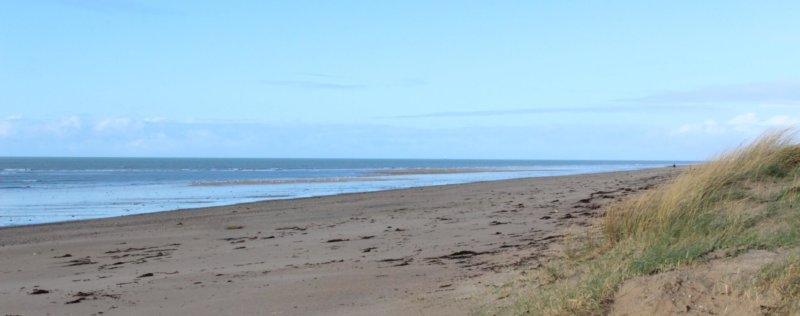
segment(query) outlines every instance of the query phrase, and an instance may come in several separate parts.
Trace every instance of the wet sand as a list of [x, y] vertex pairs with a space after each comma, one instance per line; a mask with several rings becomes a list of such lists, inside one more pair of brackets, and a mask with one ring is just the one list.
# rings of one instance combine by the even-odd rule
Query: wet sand
[[666, 168], [637, 171], [485, 182], [289, 200], [272, 201], [85, 221], [0, 229], [0, 315], [351, 315], [463, 315], [473, 307], [470, 296], [481, 292], [483, 279], [521, 266], [534, 265], [557, 252], [555, 246], [568, 229], [582, 229], [601, 213], [605, 204], [658, 184], [675, 175], [681, 169]]

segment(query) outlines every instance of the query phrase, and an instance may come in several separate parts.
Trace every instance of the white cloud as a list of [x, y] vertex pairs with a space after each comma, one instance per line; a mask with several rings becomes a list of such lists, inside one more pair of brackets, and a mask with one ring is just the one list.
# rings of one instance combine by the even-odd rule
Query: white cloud
[[60, 122], [61, 125], [68, 128], [80, 128], [81, 126], [81, 120], [79, 117], [75, 116], [69, 116], [71, 117], [66, 117], [61, 119]]
[[727, 124], [735, 126], [742, 126], [753, 125], [758, 124], [759, 120], [756, 114], [751, 112], [750, 113], [746, 113], [741, 115], [736, 116], [731, 119], [727, 121]]
[[51, 133], [57, 136], [64, 136], [71, 132], [77, 131], [81, 129], [82, 125], [82, 121], [80, 117], [76, 116], [69, 116], [53, 121], [47, 122], [40, 126], [38, 129], [46, 132]]
[[784, 115], [777, 116], [773, 116], [772, 118], [766, 120], [765, 123], [770, 126], [783, 126], [787, 127], [791, 126], [800, 125], [800, 117], [794, 117], [794, 118]]
[[690, 134], [696, 133], [713, 134], [719, 134], [725, 132], [725, 128], [721, 126], [717, 121], [713, 120], [707, 120], [703, 122], [695, 124], [685, 124], [676, 129], [672, 130], [670, 133], [671, 135]]
[[166, 121], [166, 119], [162, 117], [152, 117], [148, 118], [145, 118], [143, 121], [146, 123], [157, 123]]
[[0, 137], [5, 137], [11, 135], [14, 131], [14, 127], [11, 123], [3, 121], [0, 121]]
[[0, 137], [6, 137], [11, 135], [16, 132], [16, 128], [13, 122], [21, 119], [23, 117], [20, 115], [9, 115], [4, 118], [0, 118]]
[[193, 137], [200, 138], [205, 138], [211, 136], [212, 134], [210, 131], [206, 130], [191, 130], [187, 132], [187, 136], [191, 138]]
[[94, 130], [100, 132], [111, 130], [137, 130], [142, 128], [144, 124], [143, 122], [127, 118], [105, 118], [97, 121], [94, 125]]
[[760, 131], [771, 128], [787, 128], [800, 124], [800, 116], [796, 117], [791, 117], [787, 115], [776, 115], [768, 118], [762, 119], [756, 114], [752, 112], [749, 112], [735, 117], [727, 121], [726, 123], [736, 130], [740, 131], [749, 132]]

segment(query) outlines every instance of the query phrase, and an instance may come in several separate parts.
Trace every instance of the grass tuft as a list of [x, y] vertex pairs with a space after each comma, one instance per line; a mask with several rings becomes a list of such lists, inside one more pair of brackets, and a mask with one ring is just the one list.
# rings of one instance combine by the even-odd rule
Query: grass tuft
[[771, 314], [792, 315], [796, 315], [800, 314], [800, 286], [800, 254], [796, 252], [779, 261], [768, 264], [761, 269], [758, 280], [757, 289], [763, 293], [767, 293], [773, 300], [762, 306]]

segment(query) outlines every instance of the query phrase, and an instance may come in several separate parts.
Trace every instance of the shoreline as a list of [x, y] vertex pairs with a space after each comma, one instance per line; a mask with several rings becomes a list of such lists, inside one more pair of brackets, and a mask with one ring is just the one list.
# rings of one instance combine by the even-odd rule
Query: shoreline
[[[370, 191], [350, 192], [338, 193], [326, 195], [304, 196], [297, 197], [293, 196], [276, 196], [273, 198], [247, 202], [240, 202], [229, 204], [171, 209], [150, 212], [94, 218], [70, 220], [40, 223], [0, 226], [0, 231], [7, 229], [26, 227], [78, 223], [91, 221], [110, 220], [121, 218], [154, 215], [175, 212], [189, 212], [197, 210], [232, 207], [270, 202], [275, 201], [288, 201], [341, 196], [387, 192], [409, 190], [414, 190], [420, 188], [432, 188], [473, 184], [525, 180], [556, 177], [566, 177], [588, 175], [596, 175], [622, 173], [651, 170], [667, 169], [672, 167], [653, 167], [633, 170], [611, 171], [594, 172], [565, 175], [551, 175], [528, 177], [494, 180], [483, 180], [470, 182], [446, 184], [424, 185], [412, 187]], [[492, 171], [477, 171], [475, 172], [445, 172], [440, 174], [494, 172]], [[237, 182], [246, 182], [241, 185], [250, 185], [259, 183], [249, 183], [253, 181], [242, 180]], [[231, 185], [234, 186], [241, 184], [236, 183], [232, 184], [219, 184], [219, 186]], [[302, 182], [303, 179], [299, 179], [297, 183], [317, 183], [315, 182]], [[202, 183], [200, 186], [217, 186], [213, 184], [206, 185]], [[407, 175], [414, 175], [418, 173], [408, 173]], [[378, 179], [370, 181], [387, 181]], [[452, 170], [450, 169], [435, 169], [438, 170]], [[281, 181], [279, 180], [264, 180], [267, 181]], [[678, 169], [683, 168], [679, 166]]]
[[112, 315], [193, 313], [197, 315], [240, 314], [313, 315], [350, 315], [463, 314], [471, 309], [466, 298], [476, 294], [494, 275], [539, 262], [557, 253], [555, 244], [569, 227], [584, 228], [602, 211], [602, 206], [626, 195], [645, 190], [678, 174], [682, 168], [658, 168], [641, 170], [477, 182], [255, 202], [224, 206], [166, 211], [109, 218], [0, 228], [0, 303], [4, 313], [84, 315], [101, 312]]

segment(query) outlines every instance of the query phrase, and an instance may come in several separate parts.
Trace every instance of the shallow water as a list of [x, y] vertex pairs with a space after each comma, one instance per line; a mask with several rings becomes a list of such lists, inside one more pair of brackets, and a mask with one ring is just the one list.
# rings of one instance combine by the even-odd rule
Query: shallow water
[[[673, 161], [569, 161], [547, 160], [407, 160], [385, 159], [223, 159], [181, 158], [0, 158], [0, 226], [9, 226], [117, 216], [180, 209], [224, 205], [265, 200], [294, 198], [469, 182], [640, 169], [673, 165]], [[450, 169], [458, 172], [435, 172], [435, 169]]]

